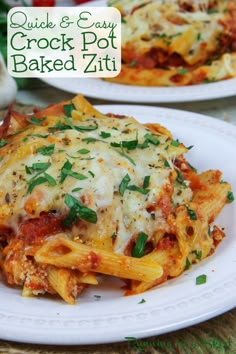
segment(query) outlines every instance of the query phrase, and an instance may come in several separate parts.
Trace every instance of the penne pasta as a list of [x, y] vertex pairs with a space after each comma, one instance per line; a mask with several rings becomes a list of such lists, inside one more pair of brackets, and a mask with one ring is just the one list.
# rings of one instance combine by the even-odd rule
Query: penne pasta
[[65, 266], [66, 268], [77, 269], [83, 272], [93, 271], [99, 273], [111, 275], [123, 278], [140, 280], [144, 279], [149, 280], [155, 280], [162, 276], [163, 272], [162, 267], [157, 263], [154, 264], [143, 259], [138, 259], [117, 254], [100, 249], [95, 249], [79, 242], [72, 241], [62, 235], [58, 235], [51, 240], [48, 240], [35, 254], [36, 262], [50, 264], [59, 267]]

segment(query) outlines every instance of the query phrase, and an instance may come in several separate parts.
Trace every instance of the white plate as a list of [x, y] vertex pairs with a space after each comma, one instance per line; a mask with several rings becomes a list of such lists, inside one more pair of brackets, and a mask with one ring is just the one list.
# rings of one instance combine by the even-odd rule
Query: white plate
[[[211, 318], [233, 308], [236, 304], [236, 202], [226, 206], [220, 216], [218, 222], [226, 227], [227, 236], [220, 245], [214, 255], [196, 265], [179, 277], [143, 294], [123, 298], [119, 283], [110, 278], [109, 282], [104, 282], [98, 287], [85, 291], [75, 306], [66, 305], [63, 301], [48, 298], [22, 298], [19, 290], [7, 287], [1, 282], [0, 289], [0, 335], [2, 339], [25, 342], [48, 344], [93, 344], [123, 341], [127, 337], [134, 337], [138, 338], [156, 335], [189, 326]], [[169, 128], [177, 138], [188, 146], [194, 145], [187, 155], [188, 159], [192, 165], [202, 170], [213, 168], [217, 168], [224, 171], [224, 179], [232, 183], [234, 191], [236, 191], [236, 166], [235, 162], [236, 148], [236, 126], [205, 116], [188, 112], [155, 107], [135, 106], [109, 105], [96, 107], [106, 113], [111, 112], [122, 114], [129, 114], [135, 116], [142, 122], [159, 122]], [[199, 286], [195, 285], [196, 276], [206, 274], [208, 278], [207, 283]], [[99, 301], [95, 295], [101, 296]], [[140, 304], [143, 298], [146, 302]]]
[[145, 103], [157, 103], [198, 101], [228, 97], [236, 95], [236, 78], [213, 83], [187, 86], [183, 87], [153, 87], [125, 85], [107, 82], [97, 78], [91, 79], [93, 78], [44, 78], [43, 81], [52, 86], [74, 94], [81, 93], [85, 96], [100, 99], [124, 102]]
[[[44, 78], [43, 81], [54, 87], [76, 94], [81, 93], [86, 96], [101, 99], [105, 99], [115, 101], [142, 103], [186, 102], [221, 98], [236, 95], [236, 78], [213, 83], [187, 86], [183, 87], [154, 87], [127, 85], [106, 82], [100, 79], [82, 78], [69, 79], [63, 78]], [[92, 6], [106, 6], [106, 0], [94, 0], [80, 5], [85, 7]]]

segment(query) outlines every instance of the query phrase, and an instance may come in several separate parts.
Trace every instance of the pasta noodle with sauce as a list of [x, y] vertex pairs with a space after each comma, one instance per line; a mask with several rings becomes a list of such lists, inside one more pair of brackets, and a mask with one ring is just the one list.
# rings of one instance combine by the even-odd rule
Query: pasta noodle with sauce
[[108, 0], [108, 6], [115, 6], [122, 14], [122, 68], [119, 75], [108, 80], [116, 83], [146, 86], [183, 86], [187, 85], [213, 82], [236, 77], [236, 0], [153, 0], [149, 1], [143, 0]]

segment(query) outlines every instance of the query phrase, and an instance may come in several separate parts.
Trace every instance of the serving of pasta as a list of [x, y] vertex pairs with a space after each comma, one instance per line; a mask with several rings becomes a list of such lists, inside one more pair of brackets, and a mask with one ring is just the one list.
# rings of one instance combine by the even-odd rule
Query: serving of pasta
[[236, 0], [125, 0], [109, 0], [108, 5], [113, 6], [120, 10], [122, 17], [122, 69], [120, 74], [108, 81], [124, 84], [147, 86], [181, 86], [213, 82], [236, 77]]
[[69, 304], [74, 304], [78, 296], [86, 287], [98, 285], [100, 274], [117, 277], [125, 281], [125, 295], [139, 294], [181, 274], [192, 265], [211, 255], [224, 237], [224, 231], [213, 222], [225, 205], [234, 199], [231, 185], [223, 180], [220, 170], [209, 170], [199, 174], [183, 155], [191, 149], [172, 136], [168, 129], [156, 123], [141, 124], [135, 118], [111, 113], [104, 114], [97, 110], [80, 94], [71, 100], [52, 105], [42, 110], [35, 110], [33, 115], [21, 114], [10, 108], [0, 128], [0, 219], [1, 241], [1, 270], [8, 284], [21, 287], [23, 296], [35, 296], [46, 293], [60, 296]]

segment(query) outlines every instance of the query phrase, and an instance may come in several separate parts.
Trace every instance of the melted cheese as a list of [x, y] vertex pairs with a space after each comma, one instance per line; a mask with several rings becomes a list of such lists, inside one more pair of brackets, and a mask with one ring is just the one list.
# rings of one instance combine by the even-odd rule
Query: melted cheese
[[[219, 36], [224, 33], [224, 27], [220, 22], [225, 15], [219, 12], [213, 13], [209, 13], [205, 11], [196, 10], [195, 12], [180, 11], [178, 4], [170, 2], [166, 3], [152, 1], [139, 8], [125, 17], [122, 29], [122, 47], [124, 51], [131, 46], [134, 51], [133, 59], [134, 58], [149, 52], [152, 48], [164, 50], [170, 54], [175, 53], [179, 54], [189, 65], [193, 65], [197, 63], [206, 61], [217, 49], [218, 41]], [[123, 58], [126, 63], [125, 53]]]
[[[124, 119], [108, 118], [102, 119], [91, 118], [82, 122], [73, 120], [74, 126], [92, 126], [97, 128], [92, 131], [69, 129], [52, 132], [48, 126], [29, 128], [19, 134], [8, 144], [0, 149], [1, 160], [0, 165], [1, 180], [0, 187], [0, 224], [12, 227], [17, 231], [20, 220], [38, 217], [43, 212], [57, 211], [61, 216], [65, 216], [69, 211], [65, 201], [65, 195], [69, 194], [79, 200], [87, 207], [95, 211], [98, 217], [97, 225], [83, 221], [72, 229], [72, 233], [80, 237], [88, 243], [97, 246], [101, 244], [108, 249], [112, 247], [117, 252], [122, 253], [131, 239], [141, 231], [145, 232], [151, 239], [159, 228], [169, 230], [161, 205], [158, 209], [158, 202], [172, 185], [174, 169], [173, 160], [188, 150], [181, 143], [177, 146], [171, 145], [171, 140], [168, 136], [153, 132], [130, 117]], [[29, 192], [30, 183], [37, 173], [32, 167], [38, 163], [50, 164], [45, 173], [55, 181], [57, 185], [51, 185], [46, 181], [36, 186]], [[192, 196], [191, 189], [175, 183], [172, 203], [176, 205], [188, 202]], [[142, 188], [145, 176], [150, 176], [148, 192], [144, 194], [139, 191], [126, 189], [122, 195], [119, 191], [122, 181], [128, 173], [130, 180], [129, 184]], [[62, 169], [67, 160], [71, 163], [73, 172], [82, 175], [83, 179], [68, 175], [61, 184]], [[138, 141], [139, 145], [132, 149], [111, 145], [118, 145], [122, 142]], [[158, 145], [149, 142], [145, 148], [142, 145], [147, 138], [147, 133], [160, 141]], [[50, 154], [42, 154], [38, 148], [54, 145], [54, 151]], [[155, 215], [151, 214], [149, 208], [155, 206]], [[116, 233], [116, 239], [112, 241], [111, 235]], [[169, 162], [169, 167], [165, 166], [165, 161]], [[43, 171], [38, 177], [45, 176]], [[55, 123], [54, 117], [51, 121]]]

